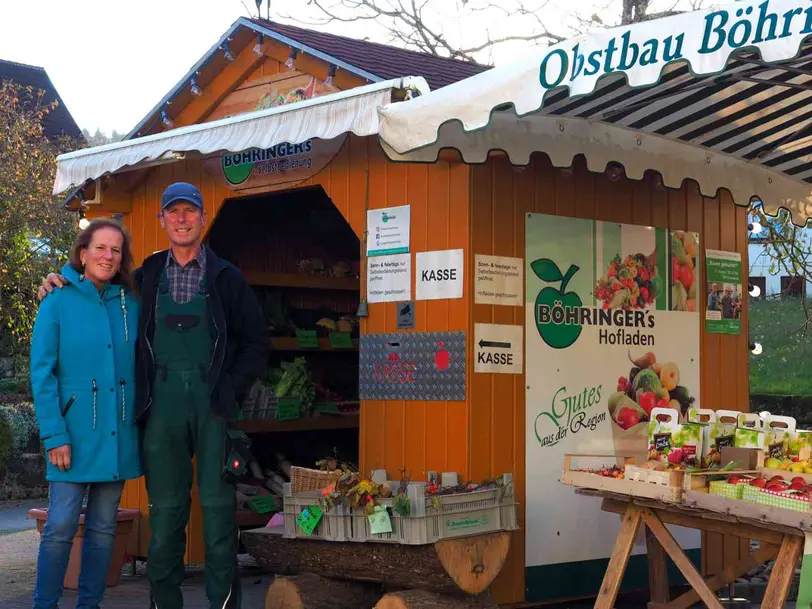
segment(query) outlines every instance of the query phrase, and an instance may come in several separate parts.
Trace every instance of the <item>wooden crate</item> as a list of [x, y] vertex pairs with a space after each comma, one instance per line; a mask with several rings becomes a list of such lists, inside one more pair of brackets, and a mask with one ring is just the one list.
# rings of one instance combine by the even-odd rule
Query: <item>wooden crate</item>
[[[634, 466], [635, 458], [615, 455], [589, 455], [567, 454], [564, 460], [564, 470], [562, 474], [561, 483], [578, 488], [583, 488], [609, 492], [634, 497], [653, 499], [669, 503], [676, 503], [680, 501], [682, 490], [682, 472], [657, 472]], [[632, 474], [638, 479], [618, 478], [610, 478], [591, 473], [578, 471], [572, 468], [572, 462], [577, 459], [589, 460], [595, 462], [599, 459], [603, 459], [604, 464], [611, 461], [623, 463], [624, 470], [631, 467]], [[640, 472], [646, 472], [645, 476]]]
[[683, 495], [683, 504], [688, 507], [701, 509], [725, 515], [734, 520], [745, 523], [771, 524], [789, 528], [812, 531], [812, 512], [800, 512], [752, 503], [746, 501], [733, 499], [696, 490], [686, 490]]

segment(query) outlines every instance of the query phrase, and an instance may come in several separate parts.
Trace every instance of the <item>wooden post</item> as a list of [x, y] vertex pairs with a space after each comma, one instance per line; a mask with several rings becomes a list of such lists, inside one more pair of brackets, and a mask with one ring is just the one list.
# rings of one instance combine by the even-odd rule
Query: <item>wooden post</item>
[[786, 601], [789, 589], [803, 546], [804, 538], [787, 535], [784, 539], [773, 567], [772, 572], [762, 603], [762, 607], [783, 607]]
[[446, 572], [461, 590], [469, 594], [475, 595], [485, 591], [502, 570], [510, 548], [510, 533], [506, 532], [492, 534], [449, 539], [440, 541], [435, 544], [435, 551]]
[[421, 590], [411, 590], [387, 594], [375, 605], [375, 609], [498, 609], [498, 605], [488, 595], [473, 597], [455, 597], [443, 596]]
[[652, 510], [645, 508], [640, 512], [645, 523], [651, 530], [675, 564], [709, 609], [724, 609], [713, 592], [708, 587], [699, 573], [669, 531]]
[[628, 562], [641, 521], [641, 510], [633, 504], [629, 504], [623, 517], [620, 530], [594, 607], [596, 609], [614, 609], [614, 605]]
[[660, 603], [667, 603], [670, 597], [670, 593], [667, 566], [667, 556], [663, 547], [648, 527], [645, 527], [645, 534], [647, 551], [649, 574], [650, 601]]

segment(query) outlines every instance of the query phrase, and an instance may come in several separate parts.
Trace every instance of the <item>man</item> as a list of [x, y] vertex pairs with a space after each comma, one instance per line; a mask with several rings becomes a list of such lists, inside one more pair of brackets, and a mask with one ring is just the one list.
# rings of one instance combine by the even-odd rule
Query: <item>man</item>
[[724, 295], [721, 300], [722, 310], [722, 319], [734, 319], [734, 305], [732, 295], [732, 291], [729, 286], [724, 288]]
[[[253, 293], [240, 271], [201, 244], [206, 218], [201, 192], [191, 184], [181, 182], [170, 185], [162, 195], [160, 221], [172, 247], [148, 257], [134, 275], [141, 299], [136, 370], [138, 421], [143, 427], [143, 455], [152, 531], [147, 565], [153, 608], [176, 609], [184, 605], [180, 587], [184, 576], [185, 530], [189, 517], [194, 455], [197, 460], [197, 477], [203, 514], [206, 590], [211, 609], [240, 608], [241, 596], [237, 568], [238, 530], [235, 523], [236, 493], [234, 478], [228, 475], [229, 455], [242, 434], [235, 427], [239, 406], [255, 380], [266, 370], [268, 352], [263, 314]], [[51, 274], [40, 290], [41, 297], [55, 285], [60, 288], [65, 279]]]
[[710, 311], [719, 311], [718, 300], [718, 286], [716, 283], [712, 283], [708, 293], [707, 310]]

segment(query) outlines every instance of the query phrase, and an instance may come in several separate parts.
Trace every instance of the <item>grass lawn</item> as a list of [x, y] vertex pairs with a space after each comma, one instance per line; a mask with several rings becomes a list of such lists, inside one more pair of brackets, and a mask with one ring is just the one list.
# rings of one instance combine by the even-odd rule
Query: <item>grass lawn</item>
[[783, 395], [812, 395], [812, 325], [804, 338], [801, 332], [795, 332], [803, 323], [805, 318], [804, 310], [800, 300], [789, 298], [785, 300], [755, 301], [751, 300], [749, 310], [750, 317], [749, 321], [751, 341], [761, 343], [764, 352], [757, 356], [750, 354], [750, 393], [756, 395], [760, 394]]

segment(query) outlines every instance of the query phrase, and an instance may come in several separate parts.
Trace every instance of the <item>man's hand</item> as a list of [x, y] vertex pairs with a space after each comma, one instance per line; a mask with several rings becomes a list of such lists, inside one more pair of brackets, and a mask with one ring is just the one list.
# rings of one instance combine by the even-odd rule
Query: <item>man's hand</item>
[[71, 445], [64, 445], [48, 451], [48, 456], [51, 464], [57, 467], [63, 472], [70, 469], [71, 461]]
[[54, 287], [62, 288], [63, 286], [68, 284], [68, 282], [63, 275], [53, 273], [49, 273], [38, 290], [37, 296], [39, 301], [42, 301], [47, 295], [49, 293], [53, 292]]

